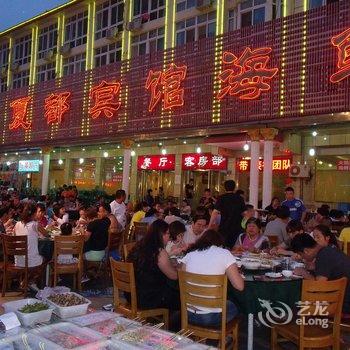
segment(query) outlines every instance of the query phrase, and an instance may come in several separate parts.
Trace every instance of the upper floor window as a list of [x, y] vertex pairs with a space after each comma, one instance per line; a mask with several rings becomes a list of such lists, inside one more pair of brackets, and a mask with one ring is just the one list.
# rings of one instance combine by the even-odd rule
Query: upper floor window
[[151, 21], [165, 16], [165, 0], [134, 0], [134, 17], [138, 17], [138, 16], [142, 15], [143, 22]]
[[16, 40], [14, 46], [14, 53], [15, 51], [14, 59], [14, 63], [19, 63], [20, 65], [28, 63], [30, 61], [31, 49], [31, 42], [32, 42], [31, 38], [31, 34], [22, 37]]
[[228, 15], [228, 31], [232, 31], [236, 29], [238, 29], [237, 28], [236, 10], [229, 10]]
[[37, 82], [42, 82], [55, 79], [55, 63], [49, 63], [37, 67]]
[[164, 27], [156, 29], [139, 35], [135, 35], [132, 39], [132, 57], [134, 57], [158, 51], [164, 50]]
[[95, 38], [96, 40], [106, 36], [107, 29], [111, 27], [117, 26], [118, 30], [121, 31], [123, 30], [123, 24], [124, 0], [109, 0], [97, 6], [96, 13], [96, 27]]
[[13, 74], [12, 84], [12, 88], [15, 89], [27, 86], [29, 85], [29, 70], [23, 70], [23, 71], [16, 73]]
[[185, 10], [196, 6], [196, 0], [177, 0], [176, 11], [177, 12], [183, 11]]
[[95, 67], [98, 67], [110, 64], [116, 62], [121, 61], [121, 53], [122, 49], [120, 40], [118, 42], [111, 44], [95, 49]]
[[41, 29], [39, 34], [38, 51], [38, 58], [40, 59], [44, 58], [45, 54], [46, 51], [51, 50], [56, 51], [57, 43], [57, 24], [54, 24], [47, 27]]
[[7, 91], [7, 79], [3, 77], [1, 78], [0, 79], [0, 92], [4, 92]]
[[81, 72], [85, 70], [86, 60], [86, 55], [87, 54], [83, 53], [71, 57], [65, 58], [64, 57], [63, 64], [63, 75], [66, 76], [72, 74]]
[[9, 55], [9, 43], [5, 43], [0, 45], [0, 66], [3, 67], [8, 65]]
[[67, 19], [65, 30], [65, 43], [69, 43], [71, 48], [81, 45], [86, 43], [87, 37], [88, 12], [89, 11], [84, 11]]
[[240, 14], [241, 26], [242, 28], [248, 26], [254, 25], [256, 24], [265, 22], [266, 10], [266, 0], [246, 0], [241, 2], [240, 7]]
[[326, 5], [331, 3], [338, 2], [338, 0], [309, 0], [309, 9], [311, 9], [322, 6]]
[[182, 45], [186, 43], [195, 41], [204, 38], [211, 37], [215, 36], [216, 24], [216, 12], [215, 11], [208, 13], [187, 19], [176, 23], [176, 37], [177, 45]]

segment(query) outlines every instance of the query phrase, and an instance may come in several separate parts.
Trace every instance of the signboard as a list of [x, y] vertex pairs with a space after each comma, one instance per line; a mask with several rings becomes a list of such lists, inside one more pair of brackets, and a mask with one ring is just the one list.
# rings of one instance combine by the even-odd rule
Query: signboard
[[138, 170], [162, 170], [171, 171], [175, 170], [175, 154], [171, 154], [167, 155], [148, 155], [140, 156], [138, 157], [137, 166]]
[[[274, 171], [288, 171], [292, 163], [291, 158], [283, 157], [275, 157], [273, 158], [272, 169]], [[249, 172], [250, 170], [250, 159], [244, 158], [238, 158], [236, 163], [236, 167], [237, 171], [242, 172]], [[264, 162], [261, 158], [258, 165], [259, 171], [262, 171], [264, 166]]]
[[18, 172], [39, 172], [40, 164], [40, 160], [19, 160], [18, 167]]
[[227, 158], [221, 155], [214, 155], [210, 153], [188, 153], [182, 155], [182, 170], [227, 170], [227, 162], [228, 164]]
[[350, 160], [341, 160], [337, 162], [337, 170], [340, 171], [350, 171]]

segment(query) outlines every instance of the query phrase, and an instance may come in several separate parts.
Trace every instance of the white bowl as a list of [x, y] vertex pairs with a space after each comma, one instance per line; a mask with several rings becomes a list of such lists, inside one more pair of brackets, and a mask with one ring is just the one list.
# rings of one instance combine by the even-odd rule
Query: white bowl
[[289, 270], [283, 270], [282, 273], [283, 276], [287, 278], [289, 278], [293, 275], [293, 271]]
[[244, 267], [245, 268], [251, 270], [255, 270], [259, 269], [259, 268], [261, 265], [262, 264], [258, 261], [250, 261], [242, 260], [242, 264]]

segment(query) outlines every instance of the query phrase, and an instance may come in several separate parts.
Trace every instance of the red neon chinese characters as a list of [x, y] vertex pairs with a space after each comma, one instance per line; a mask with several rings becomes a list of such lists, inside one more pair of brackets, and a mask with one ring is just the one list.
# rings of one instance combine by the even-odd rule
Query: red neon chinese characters
[[219, 80], [228, 84], [220, 90], [217, 97], [221, 100], [228, 94], [232, 96], [237, 96], [238, 94], [239, 99], [246, 100], [255, 99], [259, 97], [262, 92], [270, 91], [270, 80], [278, 73], [278, 68], [274, 68], [270, 69], [266, 67], [270, 59], [269, 55], [273, 50], [270, 48], [259, 48], [252, 51], [248, 46], [239, 58], [230, 52], [224, 52], [222, 61], [224, 65], [230, 65], [230, 68], [225, 69], [219, 76]]
[[120, 83], [116, 82], [109, 83], [103, 80], [99, 85], [95, 87], [90, 90], [90, 98], [95, 101], [94, 106], [89, 109], [89, 113], [93, 119], [97, 118], [103, 113], [107, 118], [111, 118], [120, 107], [122, 103], [117, 100], [120, 90]]
[[11, 123], [9, 124], [9, 128], [10, 130], [14, 130], [20, 128], [27, 130], [31, 127], [31, 122], [26, 121], [27, 112], [28, 104], [31, 99], [31, 97], [24, 97], [15, 100], [10, 103], [10, 107], [13, 109], [13, 114], [12, 112], [13, 119]]
[[149, 105], [149, 111], [152, 112], [160, 101], [164, 94], [164, 109], [166, 110], [175, 107], [183, 106], [184, 102], [184, 88], [181, 88], [181, 82], [186, 78], [187, 70], [187, 66], [181, 66], [179, 67], [172, 63], [169, 68], [163, 72], [150, 70], [147, 79], [145, 86], [146, 90], [151, 90], [151, 99]]
[[338, 60], [337, 65], [338, 71], [329, 78], [332, 83], [337, 83], [346, 78], [350, 75], [350, 28], [340, 34], [336, 36], [332, 37], [331, 41], [333, 45], [338, 49]]
[[53, 123], [58, 122], [56, 123], [60, 123], [62, 122], [62, 118], [64, 113], [70, 109], [69, 105], [67, 101], [71, 94], [70, 92], [62, 92], [64, 93], [56, 94], [52, 94], [48, 97], [45, 100], [45, 117], [47, 120], [47, 124]]

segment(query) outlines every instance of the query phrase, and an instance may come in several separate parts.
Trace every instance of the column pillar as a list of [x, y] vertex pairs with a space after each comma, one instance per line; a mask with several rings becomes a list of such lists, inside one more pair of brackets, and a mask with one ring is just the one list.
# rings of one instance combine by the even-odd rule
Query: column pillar
[[272, 195], [272, 176], [273, 166], [272, 168], [273, 162], [273, 141], [275, 137], [278, 133], [278, 130], [274, 128], [268, 128], [264, 129], [261, 129], [260, 132], [264, 139], [264, 158], [263, 179], [263, 183], [262, 206], [263, 209], [271, 203]]
[[250, 148], [251, 152], [250, 173], [249, 196], [249, 204], [253, 205], [255, 209], [258, 208], [259, 184], [259, 166], [260, 144], [260, 134], [259, 129], [254, 129], [247, 132], [250, 137], [251, 141], [251, 146]]
[[70, 183], [71, 164], [71, 158], [66, 158], [64, 161], [64, 184], [65, 184], [69, 185]]
[[41, 189], [41, 193], [42, 195], [46, 195], [48, 191], [49, 179], [50, 156], [50, 154], [52, 150], [51, 148], [44, 148], [43, 150], [42, 148], [43, 160], [42, 174]]
[[95, 176], [95, 186], [99, 188], [101, 188], [102, 183], [101, 179], [102, 163], [103, 159], [100, 157], [98, 158], [96, 158]]
[[128, 199], [130, 183], [130, 170], [131, 152], [131, 148], [133, 144], [133, 141], [129, 140], [123, 140], [122, 144], [124, 148], [123, 157], [123, 173], [122, 184], [122, 188], [126, 193], [126, 198]]
[[174, 194], [173, 192], [174, 197], [178, 197], [180, 200], [181, 202], [181, 189], [182, 177], [182, 173], [181, 154], [176, 154], [175, 159], [175, 168], [174, 187]]

